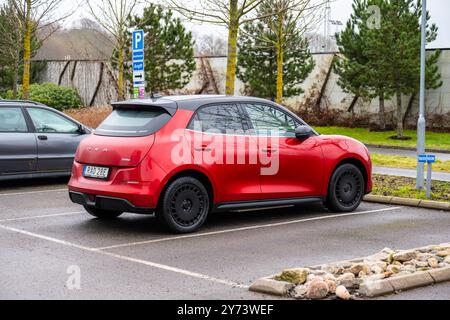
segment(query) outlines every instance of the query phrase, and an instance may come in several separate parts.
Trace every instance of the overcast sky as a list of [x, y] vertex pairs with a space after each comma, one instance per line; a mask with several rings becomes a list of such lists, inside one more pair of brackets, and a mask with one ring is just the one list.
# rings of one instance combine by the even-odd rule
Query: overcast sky
[[[433, 23], [436, 23], [439, 28], [438, 37], [436, 41], [428, 45], [429, 48], [450, 48], [450, 0], [428, 0], [428, 9]], [[331, 4], [331, 20], [340, 20], [345, 24], [352, 11], [352, 4], [353, 0], [334, 0]], [[215, 26], [195, 25], [189, 23], [187, 25], [188, 29], [198, 33], [207, 33], [216, 32], [226, 37], [226, 30], [223, 28]], [[89, 13], [85, 7], [81, 7], [77, 13], [71, 19], [72, 21], [81, 17], [89, 17]], [[331, 31], [333, 34], [336, 30], [334, 26], [331, 26]], [[70, 4], [74, 0], [63, 0]], [[323, 27], [321, 27], [318, 32], [323, 32]], [[186, 4], [192, 1], [194, 0], [186, 0]], [[89, 0], [93, 2], [97, 0]]]

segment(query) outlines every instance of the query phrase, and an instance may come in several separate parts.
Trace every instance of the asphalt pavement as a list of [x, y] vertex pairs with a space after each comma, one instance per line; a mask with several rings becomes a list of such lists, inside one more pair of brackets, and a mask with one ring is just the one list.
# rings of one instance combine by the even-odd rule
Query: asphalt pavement
[[[273, 274], [287, 267], [307, 266], [366, 256], [384, 248], [405, 249], [450, 241], [450, 214], [442, 211], [364, 203], [354, 214], [333, 214], [317, 205], [241, 213], [221, 213], [210, 216], [205, 226], [197, 233], [179, 236], [168, 233], [157, 224], [154, 218], [141, 215], [125, 214], [114, 221], [102, 221], [92, 218], [79, 207], [69, 201], [64, 179], [54, 180], [36, 180], [23, 187], [21, 183], [3, 183], [0, 188], [0, 299], [266, 299], [274, 297], [249, 292], [247, 288], [257, 278]], [[446, 283], [380, 298], [381, 299], [450, 299], [450, 286]], [[73, 275], [79, 276], [80, 286], [73, 287]]]

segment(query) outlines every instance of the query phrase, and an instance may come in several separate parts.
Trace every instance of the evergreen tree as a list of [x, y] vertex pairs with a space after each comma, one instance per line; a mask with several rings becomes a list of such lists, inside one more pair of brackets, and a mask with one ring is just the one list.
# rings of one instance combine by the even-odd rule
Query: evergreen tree
[[257, 11], [257, 16], [266, 16], [267, 18], [261, 19], [251, 24], [244, 25], [238, 48], [238, 66], [237, 75], [239, 79], [245, 83], [247, 94], [262, 97], [281, 102], [282, 97], [288, 97], [298, 95], [304, 91], [299, 87], [314, 67], [314, 61], [308, 48], [308, 43], [303, 34], [304, 29], [298, 26], [299, 13], [289, 10], [292, 1], [276, 0], [278, 1], [263, 1]]
[[[397, 138], [403, 138], [403, 117], [402, 94], [414, 94], [419, 90], [420, 68], [420, 32], [421, 2], [412, 0], [354, 0], [353, 7], [353, 13], [343, 32], [337, 35], [337, 41], [341, 55], [344, 59], [337, 60], [335, 70], [340, 76], [339, 85], [346, 91], [362, 97], [372, 98], [379, 97], [380, 109], [380, 126], [383, 130], [385, 126], [384, 113], [384, 100], [395, 95], [397, 103]], [[437, 51], [427, 57], [427, 88], [436, 88], [442, 85], [436, 63], [441, 52]], [[437, 28], [434, 24], [427, 27], [427, 42], [433, 41], [437, 35]], [[370, 10], [374, 6], [379, 9], [379, 16], [374, 17], [374, 12]], [[378, 23], [373, 24], [373, 19], [379, 19]]]
[[[130, 20], [129, 29], [143, 29], [145, 34], [144, 39], [145, 66], [146, 88], [146, 92], [167, 92], [170, 90], [181, 89], [189, 82], [196, 67], [194, 56], [192, 33], [187, 31], [179, 18], [174, 18], [171, 10], [165, 10], [160, 6], [151, 4], [144, 9], [143, 17], [135, 16]], [[131, 32], [127, 30], [127, 37], [129, 45], [126, 50], [127, 63], [126, 76], [132, 86], [132, 79], [131, 62], [132, 58], [131, 53]], [[113, 55], [117, 55], [116, 51]]]

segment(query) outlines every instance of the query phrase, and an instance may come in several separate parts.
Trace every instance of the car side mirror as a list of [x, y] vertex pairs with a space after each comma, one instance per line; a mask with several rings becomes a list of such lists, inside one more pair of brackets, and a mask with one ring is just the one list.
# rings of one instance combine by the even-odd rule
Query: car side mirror
[[304, 139], [309, 138], [312, 134], [313, 133], [312, 129], [308, 126], [304, 125], [299, 125], [295, 130], [295, 132], [296, 138], [300, 139]]
[[81, 134], [86, 134], [88, 132], [84, 126], [80, 124], [78, 126], [78, 132]]

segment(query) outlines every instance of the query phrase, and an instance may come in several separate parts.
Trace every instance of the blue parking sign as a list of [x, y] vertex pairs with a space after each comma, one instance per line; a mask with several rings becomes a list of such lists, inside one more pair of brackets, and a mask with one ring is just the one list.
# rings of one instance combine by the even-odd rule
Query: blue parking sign
[[143, 51], [144, 49], [144, 31], [142, 30], [136, 30], [132, 32], [132, 50], [135, 51]]
[[133, 71], [140, 71], [144, 70], [144, 63], [142, 62], [133, 62]]
[[419, 153], [418, 158], [419, 163], [435, 163], [436, 161], [436, 157], [435, 155], [425, 154], [420, 154]]

